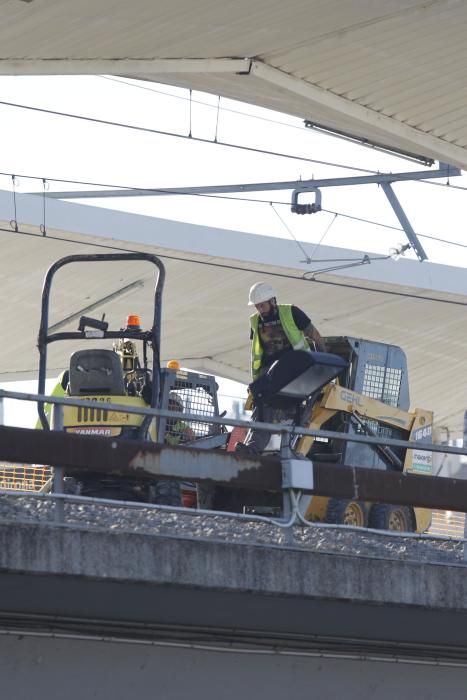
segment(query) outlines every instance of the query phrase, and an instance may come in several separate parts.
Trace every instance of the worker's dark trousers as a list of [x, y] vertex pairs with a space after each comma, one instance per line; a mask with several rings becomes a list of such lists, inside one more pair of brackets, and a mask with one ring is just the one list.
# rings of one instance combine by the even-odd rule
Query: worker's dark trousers
[[[261, 454], [266, 448], [272, 434], [272, 432], [263, 430], [258, 430], [252, 427], [248, 433], [244, 443], [249, 449], [253, 453]], [[261, 410], [256, 406], [252, 413], [251, 419], [253, 422], [257, 422], [261, 420], [261, 422], [271, 423], [277, 420], [277, 414], [281, 412], [264, 403]]]

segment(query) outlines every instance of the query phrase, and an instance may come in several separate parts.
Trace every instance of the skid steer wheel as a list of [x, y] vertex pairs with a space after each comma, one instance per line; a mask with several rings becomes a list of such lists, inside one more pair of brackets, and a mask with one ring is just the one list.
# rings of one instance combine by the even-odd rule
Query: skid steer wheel
[[341, 500], [331, 498], [326, 509], [325, 522], [332, 524], [343, 524], [361, 527], [367, 527], [368, 523], [368, 510], [364, 502], [353, 500]]
[[63, 477], [63, 493], [69, 495], [81, 495], [81, 484], [73, 477]]
[[388, 530], [403, 532], [411, 532], [415, 531], [415, 526], [413, 514], [410, 508], [406, 506], [393, 505], [389, 504], [374, 504], [371, 508], [369, 518], [369, 528]]
[[151, 485], [150, 494], [150, 502], [157, 505], [178, 506], [182, 506], [182, 499], [180, 486], [179, 482], [167, 480], [160, 480]]

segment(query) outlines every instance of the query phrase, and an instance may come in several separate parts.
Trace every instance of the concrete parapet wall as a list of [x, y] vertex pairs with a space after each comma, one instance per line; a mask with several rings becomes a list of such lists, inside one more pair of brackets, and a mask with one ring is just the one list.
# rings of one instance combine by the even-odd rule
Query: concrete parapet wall
[[103, 625], [125, 622], [128, 634], [131, 626], [180, 626], [218, 630], [232, 629], [232, 634], [251, 634], [268, 637], [311, 639], [321, 637], [414, 645], [456, 646], [458, 656], [466, 645], [467, 579], [464, 566], [389, 560], [341, 554], [325, 554], [288, 548], [126, 533], [102, 532], [49, 525], [5, 523], [0, 525], [0, 612], [6, 620], [26, 615], [99, 621]]

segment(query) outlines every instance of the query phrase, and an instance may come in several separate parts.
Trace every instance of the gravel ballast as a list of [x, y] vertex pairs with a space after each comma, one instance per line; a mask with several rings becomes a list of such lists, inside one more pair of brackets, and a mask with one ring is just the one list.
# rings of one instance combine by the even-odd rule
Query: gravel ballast
[[55, 500], [49, 496], [2, 494], [0, 498], [0, 521], [4, 523], [23, 523], [54, 524], [65, 527], [141, 534], [188, 539], [209, 540], [263, 546], [291, 548], [316, 552], [345, 554], [356, 556], [431, 563], [464, 564], [464, 544], [462, 540], [425, 535], [411, 536], [346, 527], [315, 524], [308, 526], [298, 524], [285, 528], [271, 522], [246, 516], [238, 517], [227, 514], [210, 513], [188, 509], [177, 509], [146, 507], [142, 504], [125, 504], [117, 501], [111, 503], [87, 499], [78, 500], [63, 499], [63, 518], [59, 519]]

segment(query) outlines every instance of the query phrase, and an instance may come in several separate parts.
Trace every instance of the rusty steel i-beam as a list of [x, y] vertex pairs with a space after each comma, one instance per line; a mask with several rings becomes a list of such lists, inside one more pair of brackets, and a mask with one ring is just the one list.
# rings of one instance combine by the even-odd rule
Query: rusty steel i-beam
[[[79, 476], [82, 472], [96, 472], [116, 476], [129, 476], [143, 479], [166, 478], [215, 483], [226, 487], [278, 492], [282, 490], [282, 466], [279, 457], [262, 457], [246, 459], [236, 454], [219, 450], [200, 450], [186, 447], [162, 445], [138, 441], [118, 440], [94, 436], [72, 435], [57, 431], [45, 432], [22, 428], [0, 427], [0, 459], [13, 462], [43, 464], [62, 467], [67, 475]], [[313, 471], [314, 487], [310, 493], [342, 499], [351, 499], [467, 512], [467, 482], [463, 480], [335, 465], [309, 461], [310, 467]]]

